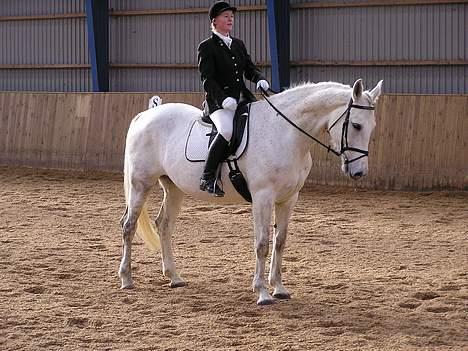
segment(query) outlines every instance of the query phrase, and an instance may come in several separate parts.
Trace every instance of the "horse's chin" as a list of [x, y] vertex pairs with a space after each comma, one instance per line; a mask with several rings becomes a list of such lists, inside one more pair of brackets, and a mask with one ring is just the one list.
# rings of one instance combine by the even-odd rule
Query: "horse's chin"
[[350, 176], [349, 172], [349, 168], [348, 164], [346, 164], [343, 162], [341, 167], [342, 171], [346, 176]]

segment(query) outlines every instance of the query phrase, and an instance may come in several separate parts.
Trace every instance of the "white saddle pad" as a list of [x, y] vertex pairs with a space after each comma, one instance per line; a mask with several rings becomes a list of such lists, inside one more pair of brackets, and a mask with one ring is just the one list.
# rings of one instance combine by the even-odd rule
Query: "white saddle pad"
[[[187, 159], [192, 162], [204, 162], [208, 154], [209, 138], [213, 126], [204, 122], [199, 118], [192, 123], [187, 139], [185, 149], [185, 155]], [[238, 159], [243, 153], [246, 148], [248, 139], [249, 120], [248, 119], [243, 133], [242, 140], [235, 154], [228, 157], [228, 159]]]

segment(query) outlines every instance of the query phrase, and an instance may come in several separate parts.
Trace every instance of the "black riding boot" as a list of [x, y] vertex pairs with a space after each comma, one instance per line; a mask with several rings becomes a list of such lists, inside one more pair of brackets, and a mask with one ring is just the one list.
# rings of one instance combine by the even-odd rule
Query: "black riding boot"
[[216, 182], [216, 175], [219, 163], [225, 158], [228, 148], [228, 141], [226, 141], [222, 135], [218, 133], [210, 146], [205, 166], [200, 182], [200, 190], [206, 191], [215, 195], [213, 196], [220, 197], [224, 196], [224, 192], [220, 189]]

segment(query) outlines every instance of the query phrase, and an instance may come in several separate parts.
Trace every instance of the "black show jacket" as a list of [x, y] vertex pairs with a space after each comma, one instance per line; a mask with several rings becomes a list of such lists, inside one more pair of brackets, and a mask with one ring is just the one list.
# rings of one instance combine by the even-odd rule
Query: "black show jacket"
[[211, 37], [206, 39], [199, 44], [198, 51], [198, 66], [201, 76], [203, 87], [206, 93], [206, 100], [210, 114], [215, 111], [222, 108], [222, 103], [225, 98], [230, 97], [234, 98], [239, 102], [240, 98], [249, 102], [256, 100], [252, 93], [246, 88], [243, 76], [247, 79], [256, 83], [260, 80], [265, 79], [259, 70], [252, 61], [243, 42], [233, 37], [230, 50], [220, 37], [213, 33]]

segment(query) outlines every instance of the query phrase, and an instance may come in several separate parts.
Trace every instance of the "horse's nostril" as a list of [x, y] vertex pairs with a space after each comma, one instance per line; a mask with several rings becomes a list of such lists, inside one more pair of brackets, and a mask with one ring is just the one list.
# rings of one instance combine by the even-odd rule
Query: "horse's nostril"
[[362, 176], [363, 174], [363, 173], [361, 170], [360, 172], [356, 172], [353, 176], [354, 178], [358, 178]]

